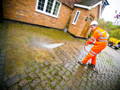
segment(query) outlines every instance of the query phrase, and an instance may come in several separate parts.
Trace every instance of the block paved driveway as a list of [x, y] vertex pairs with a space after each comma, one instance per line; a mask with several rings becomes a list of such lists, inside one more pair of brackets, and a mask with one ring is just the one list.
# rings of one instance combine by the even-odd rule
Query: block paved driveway
[[[42, 63], [34, 61], [26, 63], [26, 67], [24, 69], [24, 73], [20, 74], [15, 74], [10, 76], [6, 76], [4, 81], [5, 81], [7, 89], [10, 90], [120, 90], [119, 88], [120, 82], [120, 61], [119, 59], [120, 57], [118, 52], [108, 47], [101, 53], [98, 55], [97, 60], [97, 65], [96, 67], [98, 71], [98, 73], [94, 72], [91, 70], [81, 66], [76, 62], [79, 60], [84, 56], [85, 52], [81, 50], [83, 52], [80, 52], [79, 48], [75, 48], [75, 43], [67, 43], [62, 46], [58, 47], [55, 49], [51, 50], [52, 55], [62, 61], [62, 63], [53, 64], [48, 60], [46, 60], [43, 62]], [[112, 55], [113, 53], [118, 56], [117, 57], [117, 58]], [[65, 48], [69, 46], [69, 50]]]
[[[9, 31], [5, 31], [2, 35], [4, 39], [4, 35], [6, 40], [2, 39], [1, 38], [1, 42], [5, 43], [5, 49], [0, 49], [0, 84], [2, 83], [4, 87], [3, 89], [6, 90], [120, 90], [120, 52], [112, 49], [108, 47], [102, 52], [97, 56], [97, 63], [96, 68], [99, 72], [94, 72], [90, 69], [86, 67], [83, 67], [78, 64], [77, 61], [82, 59], [85, 56], [86, 52], [84, 52], [83, 47], [83, 42], [78, 41], [60, 40], [52, 40], [54, 39], [49, 37], [49, 38], [42, 35], [38, 35], [38, 32], [34, 31], [30, 31], [31, 27], [29, 28], [23, 25], [22, 26], [22, 30], [20, 25], [17, 26], [16, 23], [11, 25], [8, 24], [8, 28], [5, 28]], [[50, 32], [46, 32], [48, 33], [44, 33], [44, 34], [49, 35]], [[4, 73], [3, 69], [4, 70], [3, 66], [5, 66], [5, 73]], [[12, 29], [11, 26], [15, 26]], [[62, 36], [64, 33], [63, 31]], [[34, 29], [34, 27], [31, 28]]]

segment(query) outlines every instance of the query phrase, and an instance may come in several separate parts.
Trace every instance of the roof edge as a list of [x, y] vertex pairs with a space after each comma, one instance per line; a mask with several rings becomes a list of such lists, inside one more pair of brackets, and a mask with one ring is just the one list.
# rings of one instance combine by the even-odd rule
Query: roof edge
[[101, 1], [97, 3], [92, 6], [81, 5], [79, 4], [74, 4], [74, 6], [81, 8], [87, 9], [88, 10], [92, 10], [90, 9], [94, 8], [99, 5], [102, 4], [102, 1]]
[[74, 4], [75, 7], [82, 8], [90, 10], [91, 8], [88, 6], [78, 4]]

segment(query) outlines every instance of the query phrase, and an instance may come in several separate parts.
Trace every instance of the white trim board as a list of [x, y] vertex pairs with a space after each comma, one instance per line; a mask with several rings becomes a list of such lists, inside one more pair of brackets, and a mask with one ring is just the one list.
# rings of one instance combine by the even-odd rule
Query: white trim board
[[81, 5], [79, 4], [74, 4], [74, 6], [81, 8], [87, 9], [90, 10], [93, 8], [94, 8], [102, 3], [102, 1], [101, 1], [97, 3], [92, 6]]

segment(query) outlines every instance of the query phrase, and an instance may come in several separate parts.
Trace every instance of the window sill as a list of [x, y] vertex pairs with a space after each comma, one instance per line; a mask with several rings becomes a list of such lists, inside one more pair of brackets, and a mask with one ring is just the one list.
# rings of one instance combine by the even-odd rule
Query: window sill
[[56, 18], [58, 18], [58, 14], [57, 16], [49, 14], [49, 13], [44, 12], [37, 9], [36, 8], [36, 12], [45, 14], [46, 15]]

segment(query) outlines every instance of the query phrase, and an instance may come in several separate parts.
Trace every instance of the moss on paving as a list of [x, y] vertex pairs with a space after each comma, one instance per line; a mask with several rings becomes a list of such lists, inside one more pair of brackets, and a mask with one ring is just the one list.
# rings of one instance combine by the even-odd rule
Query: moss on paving
[[[23, 30], [21, 31], [26, 33], [26, 30], [28, 33], [28, 30], [30, 34], [31, 33], [34, 35], [43, 35], [53, 39], [60, 40], [78, 40], [74, 38], [72, 36], [67, 33], [62, 31], [62, 30], [53, 29], [40, 27], [39, 26], [35, 26], [23, 24], [17, 23], [7, 23], [8, 25], [8, 29], [21, 30]], [[79, 40], [81, 41], [82, 40], [78, 39]], [[30, 35], [29, 38], [31, 37]]]

